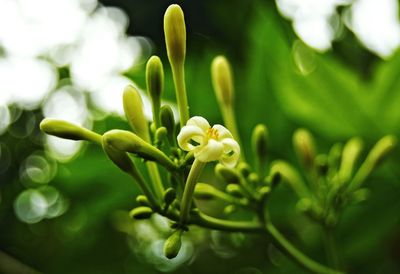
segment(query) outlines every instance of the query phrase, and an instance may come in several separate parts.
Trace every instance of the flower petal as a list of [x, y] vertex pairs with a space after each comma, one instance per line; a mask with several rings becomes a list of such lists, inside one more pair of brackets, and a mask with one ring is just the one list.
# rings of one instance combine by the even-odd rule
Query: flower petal
[[210, 126], [207, 120], [204, 118], [200, 116], [194, 116], [187, 121], [186, 125], [189, 126], [196, 126], [200, 128], [205, 132], [210, 128]]
[[220, 142], [217, 141], [213, 139], [210, 139], [206, 145], [199, 147], [194, 150], [194, 156], [198, 159], [203, 162], [208, 162], [217, 160], [222, 156], [224, 149], [224, 145]]
[[221, 141], [222, 139], [229, 138], [233, 138], [233, 137], [229, 130], [223, 126], [219, 124], [217, 124], [212, 127], [212, 128], [216, 130], [218, 133], [218, 141]]
[[238, 143], [232, 138], [226, 138], [221, 141], [222, 145], [223, 143], [224, 148], [222, 157], [220, 158], [220, 162], [224, 165], [228, 167], [233, 168], [237, 163], [239, 159], [240, 153], [240, 147]]
[[[204, 132], [200, 127], [196, 126], [184, 126], [181, 130], [177, 137], [178, 144], [181, 148], [182, 149], [186, 151], [190, 151], [194, 149], [195, 147], [202, 146], [203, 141], [205, 137], [205, 133]], [[191, 143], [192, 138], [193, 139], [200, 144], [196, 146], [192, 144]]]

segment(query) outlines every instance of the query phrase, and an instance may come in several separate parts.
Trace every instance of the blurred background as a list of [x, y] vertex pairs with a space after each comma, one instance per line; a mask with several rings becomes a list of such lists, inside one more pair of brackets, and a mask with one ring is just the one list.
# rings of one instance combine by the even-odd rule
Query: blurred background
[[[315, 134], [321, 152], [327, 152], [332, 144], [357, 136], [364, 138], [368, 149], [384, 134], [400, 135], [400, 28], [398, 0], [258, 0], [148, 1], [108, 0], [0, 0], [0, 272], [9, 273], [95, 273], [305, 273], [270, 244], [269, 240], [259, 236], [192, 229], [185, 237], [182, 250], [177, 258], [170, 261], [162, 256], [162, 244], [169, 232], [168, 221], [155, 216], [151, 221], [132, 221], [126, 213], [135, 206], [138, 187], [110, 163], [99, 147], [45, 136], [37, 129], [42, 117], [65, 119], [102, 133], [113, 128], [127, 129], [127, 125], [122, 115], [122, 90], [129, 82], [145, 89], [145, 62], [150, 55], [157, 54], [163, 59], [166, 77], [164, 102], [174, 104], [174, 90], [165, 50], [162, 21], [165, 9], [172, 3], [179, 3], [184, 9], [188, 33], [187, 42], [186, 79], [191, 115], [203, 115], [214, 124], [222, 121], [211, 85], [209, 69], [212, 57], [222, 53], [231, 61], [235, 76], [236, 110], [245, 151], [250, 151], [249, 140], [252, 129], [257, 123], [266, 123], [270, 132], [270, 159], [285, 159], [297, 165], [290, 138], [296, 128], [305, 127]], [[398, 151], [366, 182], [372, 193], [366, 202], [347, 211], [336, 233], [339, 248], [350, 273], [400, 273], [400, 157]], [[283, 184], [271, 198], [271, 215], [277, 226], [307, 254], [321, 262], [326, 262], [317, 227], [295, 210], [295, 197]], [[218, 216], [224, 207], [208, 202], [203, 205]], [[152, 114], [144, 97], [148, 118]]]

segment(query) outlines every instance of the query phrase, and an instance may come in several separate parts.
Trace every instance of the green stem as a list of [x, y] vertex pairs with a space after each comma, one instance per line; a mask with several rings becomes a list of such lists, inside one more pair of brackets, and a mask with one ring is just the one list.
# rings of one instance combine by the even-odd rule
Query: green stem
[[238, 221], [224, 220], [212, 217], [200, 212], [199, 212], [197, 216], [191, 216], [190, 223], [194, 224], [211, 229], [213, 229], [230, 232], [263, 232], [263, 227], [258, 222], [242, 221]]
[[344, 274], [340, 271], [334, 270], [316, 262], [311, 259], [304, 254], [295, 247], [275, 228], [272, 223], [268, 222], [265, 225], [266, 232], [271, 235], [277, 245], [279, 249], [290, 257], [296, 262], [303, 267], [313, 273], [322, 274]]
[[326, 249], [327, 258], [330, 266], [335, 268], [340, 270], [341, 266], [340, 259], [338, 254], [336, 245], [334, 237], [333, 230], [332, 229], [328, 227], [324, 227], [323, 230], [325, 247]]
[[146, 164], [149, 174], [150, 178], [153, 183], [155, 190], [155, 192], [160, 201], [164, 200], [163, 199], [164, 188], [157, 165], [155, 162], [151, 162], [147, 161]]
[[147, 185], [144, 179], [141, 175], [137, 170], [132, 170], [134, 171], [130, 171], [129, 174], [138, 184], [140, 188], [145, 195], [148, 199], [152, 207], [158, 207], [157, 201], [155, 199], [153, 194], [147, 186]]
[[189, 216], [190, 210], [192, 203], [193, 191], [194, 193], [195, 186], [202, 171], [205, 165], [205, 162], [203, 162], [197, 159], [196, 158], [192, 165], [187, 178], [185, 186], [181, 203], [180, 223], [183, 224], [187, 223]]
[[176, 65], [172, 66], [171, 64], [173, 76], [176, 93], [177, 103], [179, 111], [181, 128], [186, 125], [186, 123], [189, 118], [189, 109], [187, 99], [185, 82], [184, 75], [184, 65], [182, 64], [180, 65]]

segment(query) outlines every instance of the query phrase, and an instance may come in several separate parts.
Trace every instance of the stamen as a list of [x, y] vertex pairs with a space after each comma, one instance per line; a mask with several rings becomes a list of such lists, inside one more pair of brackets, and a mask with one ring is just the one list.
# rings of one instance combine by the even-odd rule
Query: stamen
[[211, 127], [210, 126], [207, 130], [207, 135], [208, 137], [213, 139], [217, 139], [219, 135], [217, 130]]

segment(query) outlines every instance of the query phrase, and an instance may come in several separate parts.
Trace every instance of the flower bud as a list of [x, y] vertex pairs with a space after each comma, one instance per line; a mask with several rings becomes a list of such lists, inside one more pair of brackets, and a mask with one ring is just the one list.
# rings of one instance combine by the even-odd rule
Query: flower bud
[[238, 171], [245, 177], [246, 177], [250, 174], [251, 170], [249, 165], [247, 163], [243, 162], [239, 162], [236, 168], [237, 168]]
[[55, 136], [66, 139], [75, 140], [84, 140], [93, 142], [101, 145], [102, 136], [98, 134], [80, 126], [71, 123], [66, 121], [46, 118], [40, 124], [40, 129], [47, 134]]
[[310, 132], [304, 129], [299, 129], [294, 133], [293, 138], [293, 145], [298, 157], [305, 168], [310, 169], [313, 167], [315, 155], [316, 154], [315, 149], [314, 141], [313, 137]]
[[239, 183], [240, 179], [240, 174], [234, 169], [225, 167], [225, 166], [221, 164], [217, 164], [215, 167], [215, 174], [219, 177], [226, 182], [231, 183]]
[[155, 143], [161, 143], [164, 138], [168, 136], [167, 135], [168, 133], [166, 128], [164, 127], [159, 127], [155, 132]]
[[138, 195], [136, 198], [136, 202], [140, 205], [145, 206], [149, 206], [150, 204], [147, 197], [144, 195]]
[[140, 95], [137, 89], [131, 85], [129, 85], [124, 89], [123, 98], [123, 106], [126, 117], [131, 127], [141, 138], [147, 142], [150, 141], [148, 129], [148, 124], [144, 114], [142, 100]]
[[387, 135], [379, 140], [371, 150], [368, 155], [366, 161], [367, 162], [371, 165], [371, 168], [375, 168], [396, 146], [397, 144], [397, 139], [395, 136], [391, 135]]
[[168, 7], [165, 13], [164, 18], [164, 27], [165, 39], [168, 57], [171, 64], [170, 66], [183, 65], [185, 59], [186, 49], [186, 29], [183, 11], [182, 10], [179, 5], [173, 4]]
[[159, 115], [161, 100], [161, 95], [163, 91], [164, 79], [164, 75], [162, 62], [158, 56], [152, 56], [148, 61], [146, 67], [146, 78], [147, 90], [152, 102], [153, 119], [157, 127], [161, 126], [160, 125], [160, 120]]
[[234, 184], [228, 184], [226, 187], [226, 192], [238, 198], [241, 198], [246, 196], [242, 189], [240, 185]]
[[175, 138], [174, 134], [175, 132], [175, 123], [173, 111], [169, 105], [165, 105], [161, 107], [160, 112], [160, 120], [161, 126], [165, 127], [167, 130], [169, 140], [171, 143], [172, 144], [174, 142]]
[[218, 190], [217, 190], [212, 186], [208, 184], [204, 183], [197, 183], [195, 189], [194, 193], [194, 197], [197, 199], [204, 200], [210, 200], [215, 198], [218, 197]]
[[220, 104], [227, 105], [232, 105], [234, 100], [233, 81], [231, 70], [229, 63], [224, 56], [216, 56], [212, 62], [211, 69], [212, 82], [217, 99]]
[[378, 164], [394, 149], [397, 143], [397, 138], [392, 135], [387, 135], [379, 140], [375, 145], [370, 151], [366, 159], [357, 172], [353, 179], [350, 183], [348, 190], [350, 192], [355, 190], [359, 188], [364, 181]]
[[225, 215], [229, 215], [235, 212], [236, 210], [237, 212], [237, 207], [234, 205], [228, 205], [224, 208], [223, 212]]
[[145, 219], [146, 219], [150, 218], [153, 213], [153, 210], [149, 207], [144, 206], [140, 206], [140, 207], [135, 208], [129, 212], [130, 217], [131, 217], [138, 220]]
[[136, 168], [133, 162], [125, 152], [116, 149], [111, 146], [107, 145], [107, 143], [103, 141], [103, 148], [110, 160], [123, 171], [130, 174], [135, 173]]
[[351, 138], [345, 145], [343, 149], [341, 162], [339, 172], [339, 176], [340, 180], [342, 183], [347, 182], [350, 178], [352, 174], [354, 167], [355, 164], [361, 152], [363, 147], [363, 143], [361, 139], [359, 138]]
[[292, 188], [298, 196], [300, 198], [308, 198], [309, 196], [309, 191], [297, 170], [287, 163], [283, 161], [276, 161], [272, 164], [270, 172], [272, 174], [279, 173], [281, 178], [282, 178], [282, 181], [288, 183]]
[[267, 154], [267, 152], [268, 130], [265, 125], [259, 124], [254, 128], [252, 135], [252, 146], [254, 154], [257, 158], [260, 164], [262, 165], [265, 163]]
[[171, 234], [165, 242], [164, 245], [164, 249], [163, 247], [164, 254], [168, 259], [172, 259], [176, 257], [178, 254], [181, 248], [182, 243], [181, 238], [182, 234], [182, 230], [180, 229], [178, 229]]
[[155, 161], [163, 165], [170, 170], [174, 170], [178, 167], [161, 151], [155, 147], [146, 142], [134, 133], [128, 131], [120, 130], [111, 130], [103, 135], [103, 142], [105, 142], [107, 146], [111, 146], [118, 150], [133, 153], [145, 159]]

